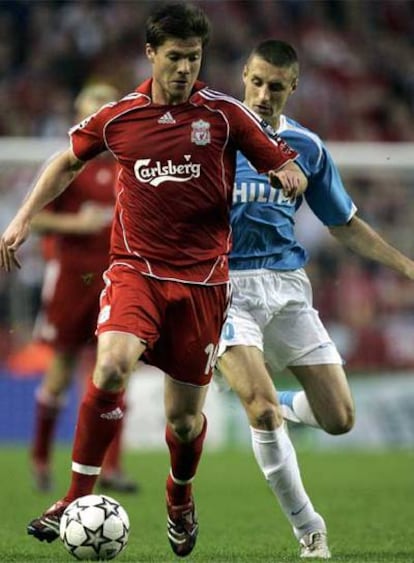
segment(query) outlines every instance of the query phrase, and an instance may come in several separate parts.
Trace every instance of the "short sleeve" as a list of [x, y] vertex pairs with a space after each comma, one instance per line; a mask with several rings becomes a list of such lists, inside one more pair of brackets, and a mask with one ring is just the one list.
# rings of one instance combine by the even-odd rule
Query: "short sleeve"
[[305, 193], [305, 198], [308, 204], [317, 217], [327, 226], [339, 226], [345, 224], [350, 220], [357, 209], [343, 184], [339, 171], [326, 147], [322, 144], [322, 154], [319, 163], [318, 169], [312, 172], [309, 179], [309, 186]]
[[104, 128], [108, 121], [109, 106], [104, 106], [99, 111], [86, 118], [78, 124], [71, 128], [69, 131], [72, 149], [75, 155], [79, 160], [88, 161], [107, 149], [104, 137]]

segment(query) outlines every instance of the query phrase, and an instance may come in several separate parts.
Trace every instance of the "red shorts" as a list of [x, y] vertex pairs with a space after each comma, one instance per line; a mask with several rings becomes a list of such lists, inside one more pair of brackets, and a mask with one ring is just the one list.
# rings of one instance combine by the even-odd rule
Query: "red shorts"
[[156, 366], [177, 380], [200, 386], [208, 384], [212, 376], [212, 371], [216, 358], [219, 339], [229, 302], [229, 284], [207, 286], [160, 280], [146, 276], [129, 266], [115, 264], [105, 274], [107, 285], [101, 297], [101, 311], [99, 316], [97, 334], [109, 331], [118, 331], [132, 333], [148, 345], [144, 358], [151, 364]]
[[88, 344], [96, 344], [95, 330], [99, 311], [99, 297], [104, 285], [101, 271], [97, 272], [79, 270], [63, 265], [56, 260], [52, 260], [47, 263], [44, 280], [42, 298], [42, 306], [36, 321], [34, 336], [51, 344], [58, 349], [70, 351], [78, 349]]

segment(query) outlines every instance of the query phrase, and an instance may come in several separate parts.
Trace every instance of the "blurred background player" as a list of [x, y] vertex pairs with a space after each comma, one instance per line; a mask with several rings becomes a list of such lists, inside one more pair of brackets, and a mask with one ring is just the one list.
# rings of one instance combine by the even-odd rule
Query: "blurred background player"
[[[46, 262], [41, 307], [36, 323], [34, 334], [35, 338], [50, 345], [53, 350], [52, 358], [36, 394], [36, 402], [34, 432], [31, 454], [32, 469], [36, 487], [43, 492], [52, 487], [51, 459], [54, 437], [58, 418], [65, 403], [65, 395], [74, 378], [76, 368], [80, 369], [83, 381], [93, 368], [96, 343], [95, 330], [99, 307], [99, 297], [104, 285], [102, 275], [109, 262], [110, 225], [112, 220], [115, 197], [114, 189], [117, 171], [116, 161], [108, 152], [89, 163], [74, 181], [72, 186], [36, 216], [32, 224], [34, 230], [44, 236], [42, 240]], [[103, 489], [124, 492], [136, 492], [137, 484], [126, 478], [121, 467], [121, 427], [111, 444], [106, 456], [100, 479], [100, 485]], [[81, 121], [98, 110], [103, 105], [119, 97], [119, 92], [111, 85], [104, 83], [87, 84], [75, 100], [76, 122]]]
[[[271, 188], [266, 176], [259, 174], [243, 155], [239, 153], [231, 219], [233, 238], [230, 265], [233, 294], [232, 304], [222, 334], [218, 366], [231, 388], [237, 393], [246, 412], [251, 428], [253, 449], [258, 463], [276, 496], [280, 499], [280, 489], [277, 477], [279, 454], [277, 446], [278, 434], [283, 432], [282, 414], [288, 418], [321, 427], [332, 435], [350, 431], [354, 422], [354, 406], [341, 358], [312, 304], [312, 289], [304, 267], [308, 259], [307, 252], [294, 235], [294, 216], [302, 202], [302, 196], [291, 199]], [[245, 104], [263, 119], [263, 125], [271, 136], [280, 136], [299, 152], [298, 161], [308, 179], [305, 198], [312, 211], [325, 224], [336, 239], [359, 254], [387, 266], [414, 280], [414, 262], [392, 247], [356, 214], [356, 207], [344, 187], [337, 169], [328, 151], [317, 135], [282, 114], [285, 104], [298, 85], [299, 66], [296, 52], [290, 44], [275, 40], [268, 40], [259, 44], [250, 55], [244, 68]], [[276, 372], [288, 367], [303, 386], [304, 391], [279, 393], [279, 400], [284, 403], [281, 411], [267, 364]], [[329, 557], [324, 535], [318, 532], [301, 538], [302, 557]]]

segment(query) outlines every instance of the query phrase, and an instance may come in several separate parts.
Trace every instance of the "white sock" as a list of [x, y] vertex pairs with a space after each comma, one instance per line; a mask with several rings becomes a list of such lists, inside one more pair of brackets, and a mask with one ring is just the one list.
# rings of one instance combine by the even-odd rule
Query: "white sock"
[[293, 412], [301, 422], [307, 425], [319, 428], [322, 428], [315, 418], [310, 405], [308, 401], [307, 397], [304, 391], [298, 391], [294, 396], [292, 404]]
[[304, 488], [301, 478], [296, 455], [293, 445], [283, 426], [271, 431], [265, 431], [251, 427], [252, 446], [256, 460], [264, 475], [271, 489], [277, 498], [285, 515], [293, 527], [295, 535], [299, 539], [306, 533], [317, 530], [325, 531], [326, 527], [323, 519], [315, 510]]

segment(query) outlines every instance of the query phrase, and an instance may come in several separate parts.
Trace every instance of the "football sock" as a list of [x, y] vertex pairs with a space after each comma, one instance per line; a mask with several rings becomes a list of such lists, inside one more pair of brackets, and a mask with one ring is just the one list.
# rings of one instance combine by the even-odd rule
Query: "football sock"
[[91, 493], [101, 469], [106, 450], [116, 434], [122, 422], [124, 403], [124, 391], [116, 392], [111, 392], [99, 389], [90, 379], [87, 390], [80, 406], [76, 429], [72, 454], [72, 478], [70, 487], [65, 497], [65, 501], [71, 501], [81, 496]]
[[314, 427], [321, 428], [320, 424], [316, 420], [309, 403], [305, 391], [281, 391], [277, 393], [282, 412], [284, 418], [289, 421], [303, 424]]
[[291, 524], [298, 539], [309, 531], [320, 530], [325, 530], [325, 525], [323, 519], [315, 510], [304, 488], [301, 478], [296, 455], [293, 445], [283, 425], [272, 431], [267, 431], [251, 428], [252, 445], [256, 460], [264, 475], [271, 489], [277, 498], [284, 513]]
[[186, 504], [191, 498], [192, 485], [191, 484], [196, 472], [202, 451], [207, 428], [207, 420], [203, 413], [204, 423], [201, 432], [192, 442], [182, 442], [173, 432], [167, 424], [166, 429], [165, 437], [170, 453], [170, 460], [171, 466], [170, 473], [167, 479], [166, 487], [168, 498], [173, 505], [179, 505]]
[[[121, 460], [122, 440], [122, 436], [124, 424], [124, 418], [122, 418], [116, 433], [109, 446], [107, 449], [102, 465], [102, 475], [110, 476], [121, 472]], [[125, 415], [126, 409], [125, 404], [122, 409]]]
[[62, 409], [64, 401], [40, 389], [36, 394], [34, 432], [33, 442], [31, 454], [33, 460], [47, 464], [50, 458], [51, 450], [58, 418]]
[[117, 432], [115, 436], [111, 442], [106, 452], [102, 465], [102, 474], [110, 476], [115, 473], [119, 473], [121, 469], [120, 468], [121, 444], [122, 426], [121, 424], [121, 428]]

